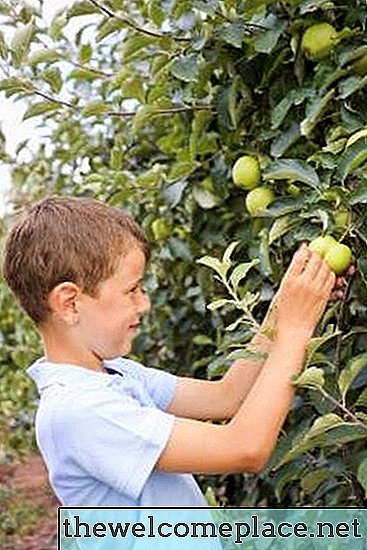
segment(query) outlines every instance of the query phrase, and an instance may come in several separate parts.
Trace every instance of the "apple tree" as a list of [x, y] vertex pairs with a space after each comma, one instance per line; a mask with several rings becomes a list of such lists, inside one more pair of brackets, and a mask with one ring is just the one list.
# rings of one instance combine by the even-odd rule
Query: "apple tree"
[[[367, 211], [367, 105], [365, 99], [367, 68], [366, 2], [359, 0], [283, 0], [81, 0], [56, 15], [48, 25], [42, 18], [42, 5], [0, 0], [0, 10], [4, 31], [0, 33], [1, 76], [0, 89], [6, 98], [27, 105], [23, 118], [37, 121], [42, 137], [39, 142], [23, 141], [13, 156], [7, 153], [5, 139], [1, 140], [1, 156], [12, 169], [12, 200], [15, 210], [34, 199], [51, 194], [91, 196], [132, 212], [144, 227], [154, 248], [146, 284], [153, 300], [153, 312], [136, 341], [134, 353], [141, 361], [184, 375], [219, 377], [235, 358], [248, 355], [247, 344], [262, 318], [299, 243], [327, 236], [352, 251], [356, 274], [347, 274], [338, 301], [331, 302], [308, 349], [305, 371], [296, 382], [298, 392], [271, 462], [263, 474], [200, 478], [203, 488], [211, 486], [219, 503], [246, 506], [363, 506], [367, 487], [367, 387], [365, 382], [367, 371]], [[3, 336], [1, 366], [8, 381], [28, 360], [37, 349], [37, 338], [2, 286], [0, 324]], [[34, 395], [27, 383], [21, 392], [29, 407], [18, 407], [9, 382], [9, 399], [14, 416], [21, 424], [21, 411], [32, 410]], [[15, 321], [4, 321], [11, 311]]]

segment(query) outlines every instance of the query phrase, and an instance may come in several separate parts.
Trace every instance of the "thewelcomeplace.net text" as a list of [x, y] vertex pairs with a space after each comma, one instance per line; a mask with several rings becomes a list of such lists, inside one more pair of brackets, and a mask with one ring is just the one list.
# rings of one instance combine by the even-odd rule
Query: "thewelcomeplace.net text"
[[292, 522], [288, 521], [264, 521], [257, 514], [253, 514], [245, 521], [220, 522], [188, 521], [156, 521], [154, 515], [148, 515], [145, 521], [132, 522], [108, 521], [87, 522], [82, 520], [80, 514], [72, 514], [60, 522], [61, 536], [65, 539], [101, 539], [109, 536], [115, 539], [128, 537], [154, 539], [158, 538], [165, 539], [172, 537], [194, 539], [202, 538], [233, 539], [234, 544], [241, 544], [245, 539], [294, 538], [341, 539], [357, 539], [362, 538], [361, 526], [359, 521], [356, 517], [348, 521], [331, 522], [327, 521], [315, 521], [311, 526], [303, 521]]

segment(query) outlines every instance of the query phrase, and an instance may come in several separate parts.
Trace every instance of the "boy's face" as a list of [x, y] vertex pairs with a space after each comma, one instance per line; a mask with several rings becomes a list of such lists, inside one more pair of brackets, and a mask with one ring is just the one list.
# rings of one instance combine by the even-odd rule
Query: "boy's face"
[[80, 314], [78, 326], [80, 335], [88, 349], [97, 357], [101, 359], [111, 359], [129, 353], [133, 339], [138, 329], [139, 322], [142, 316], [150, 311], [150, 300], [141, 288], [145, 269], [145, 255], [138, 246], [133, 246], [127, 254], [121, 258], [115, 273], [112, 277], [100, 284], [99, 294], [94, 298], [84, 294], [79, 298]]

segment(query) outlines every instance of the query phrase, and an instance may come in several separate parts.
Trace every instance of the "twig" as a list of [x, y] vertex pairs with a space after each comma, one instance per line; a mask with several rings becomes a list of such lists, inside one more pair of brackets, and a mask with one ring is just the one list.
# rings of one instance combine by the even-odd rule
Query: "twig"
[[339, 369], [341, 363], [342, 341], [342, 333], [346, 308], [346, 304], [349, 294], [352, 282], [352, 279], [350, 279], [347, 284], [344, 290], [343, 296], [341, 302], [341, 306], [339, 314], [337, 316], [337, 324], [336, 329], [340, 332], [337, 337], [336, 343], [335, 358], [335, 366]]
[[191, 39], [187, 38], [175, 36], [164, 34], [141, 27], [129, 19], [120, 15], [118, 15], [98, 2], [97, 0], [88, 0], [93, 4], [103, 13], [109, 17], [114, 18], [122, 22], [131, 28], [140, 33], [150, 36], [161, 39], [167, 38], [171, 38], [177, 41], [185, 42], [189, 42]]
[[113, 73], [107, 73], [98, 69], [93, 68], [89, 66], [86, 66], [82, 64], [75, 62], [71, 60], [67, 60], [67, 62], [71, 64], [72, 66], [88, 71], [92, 72], [99, 75], [103, 77], [110, 78], [111, 78], [117, 75]]
[[327, 399], [333, 404], [340, 409], [348, 416], [357, 424], [364, 428], [367, 432], [367, 425], [361, 421], [350, 411], [341, 403], [338, 401], [325, 390], [322, 388], [318, 388], [324, 397]]
[[28, 90], [32, 93], [41, 97], [48, 101], [64, 106], [71, 108], [75, 108], [75, 106], [68, 102], [64, 101], [54, 98], [43, 92], [37, 89], [32, 89], [34, 90]]

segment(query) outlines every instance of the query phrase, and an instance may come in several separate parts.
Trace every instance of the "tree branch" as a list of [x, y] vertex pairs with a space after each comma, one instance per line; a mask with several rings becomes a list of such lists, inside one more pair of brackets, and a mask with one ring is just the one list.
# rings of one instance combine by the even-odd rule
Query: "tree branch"
[[108, 16], [108, 17], [117, 19], [136, 31], [145, 35], [161, 39], [167, 38], [171, 38], [177, 41], [184, 42], [188, 42], [191, 40], [188, 38], [173, 36], [168, 34], [164, 34], [141, 27], [137, 24], [126, 17], [119, 15], [107, 8], [96, 0], [89, 0], [92, 4], [99, 8], [101, 12]]
[[[167, 115], [186, 112], [193, 111], [201, 111], [206, 110], [211, 111], [214, 109], [210, 106], [202, 105], [196, 106], [188, 106], [176, 107], [161, 109], [151, 113], [152, 116], [163, 115]], [[121, 112], [115, 111], [111, 111], [104, 114], [111, 116], [122, 117], [126, 118], [137, 115], [137, 111], [129, 111]]]
[[[195, 111], [215, 111], [211, 105], [196, 105], [194, 106], [183, 106], [164, 108], [152, 112], [151, 116], [167, 115]], [[70, 103], [51, 96], [39, 90], [33, 86], [28, 88], [25, 86], [23, 90], [29, 94], [33, 94], [41, 97], [46, 100], [59, 105], [70, 108], [76, 111], [81, 110], [77, 106]], [[108, 111], [103, 114], [107, 116], [127, 118], [137, 115], [138, 111]]]

